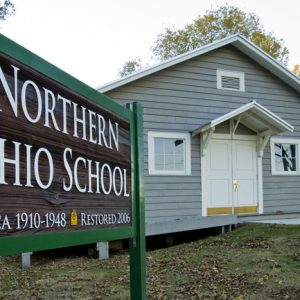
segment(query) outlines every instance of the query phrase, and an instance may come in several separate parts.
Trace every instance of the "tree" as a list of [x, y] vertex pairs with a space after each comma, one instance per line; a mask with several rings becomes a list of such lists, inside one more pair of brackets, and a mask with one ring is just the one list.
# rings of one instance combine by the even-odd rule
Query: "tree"
[[288, 61], [289, 50], [284, 46], [283, 40], [275, 38], [271, 32], [267, 33], [261, 24], [259, 17], [252, 13], [246, 13], [237, 7], [226, 4], [215, 9], [210, 9], [202, 16], [200, 16], [191, 23], [186, 25], [184, 29], [173, 30], [167, 27], [165, 31], [158, 35], [155, 45], [152, 49], [155, 56], [162, 61], [194, 49], [204, 45], [226, 37], [238, 33], [250, 40], [274, 58], [286, 65]]
[[15, 14], [15, 7], [11, 0], [3, 0], [5, 1], [0, 0], [0, 21], [4, 21], [9, 16], [11, 16]]
[[119, 70], [119, 75], [120, 77], [124, 77], [131, 74], [132, 73], [137, 71], [141, 69], [142, 69], [141, 59], [139, 58], [134, 58], [130, 60], [125, 62], [121, 70]]
[[292, 72], [299, 77], [300, 77], [300, 65], [298, 64], [296, 64], [293, 69]]

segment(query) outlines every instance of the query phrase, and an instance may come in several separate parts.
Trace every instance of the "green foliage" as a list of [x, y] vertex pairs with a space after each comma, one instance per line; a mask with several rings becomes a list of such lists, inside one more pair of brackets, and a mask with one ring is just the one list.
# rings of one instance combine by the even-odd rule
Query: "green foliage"
[[166, 27], [165, 31], [158, 35], [155, 45], [152, 49], [155, 56], [162, 61], [175, 56], [179, 55], [228, 36], [235, 34], [240, 34], [248, 39], [261, 48], [270, 55], [284, 64], [287, 64], [289, 51], [284, 45], [283, 40], [275, 38], [271, 32], [267, 33], [261, 24], [259, 17], [252, 13], [243, 12], [240, 8], [228, 5], [224, 5], [207, 11], [204, 15], [199, 17], [191, 23], [186, 25], [183, 29], [174, 30]]
[[135, 58], [125, 62], [122, 68], [119, 72], [119, 76], [122, 77], [124, 77], [133, 73], [134, 72], [138, 71], [138, 70], [142, 69], [141, 59], [139, 58]]
[[292, 72], [299, 77], [300, 77], [300, 65], [298, 64], [297, 63], [294, 67]]
[[15, 7], [11, 0], [3, 0], [5, 1], [0, 0], [0, 21], [6, 20], [7, 17], [15, 14]]

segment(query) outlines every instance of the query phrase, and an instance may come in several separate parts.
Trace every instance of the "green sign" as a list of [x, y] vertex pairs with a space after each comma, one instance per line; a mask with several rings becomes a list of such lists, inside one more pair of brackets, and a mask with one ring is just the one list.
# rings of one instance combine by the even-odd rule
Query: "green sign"
[[120, 239], [130, 239], [130, 254], [132, 299], [145, 299], [145, 244], [143, 178], [143, 149], [142, 108], [136, 103], [123, 107], [0, 34], [0, 255], [5, 255]]

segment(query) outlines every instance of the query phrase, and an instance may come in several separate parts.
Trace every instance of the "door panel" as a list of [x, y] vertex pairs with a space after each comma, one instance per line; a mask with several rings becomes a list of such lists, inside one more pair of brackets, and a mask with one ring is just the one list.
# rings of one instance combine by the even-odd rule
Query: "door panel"
[[231, 206], [232, 204], [231, 193], [229, 189], [230, 187], [229, 188], [230, 183], [228, 179], [220, 179], [218, 180], [211, 180], [210, 183], [210, 190], [211, 200], [210, 207], [224, 207]]
[[[203, 190], [205, 199], [208, 199], [207, 205], [209, 214], [218, 214], [218, 212], [223, 214], [225, 210], [227, 214], [232, 212], [232, 165], [231, 144], [229, 140], [211, 140], [210, 144], [208, 145], [205, 171], [206, 169], [205, 183], [206, 189]], [[229, 208], [229, 210], [227, 209], [224, 210], [224, 208]], [[214, 208], [212, 211], [210, 208]], [[219, 210], [215, 208], [220, 208]]]
[[[257, 166], [256, 141], [248, 141], [211, 139], [207, 149], [207, 155], [205, 159], [206, 164], [204, 169], [205, 173], [203, 185], [203, 196], [206, 201], [207, 215], [218, 214], [245, 213], [257, 212]], [[234, 188], [234, 181], [236, 184], [236, 188]]]
[[210, 153], [210, 170], [213, 171], [223, 171], [228, 172], [230, 168], [230, 164], [231, 160], [230, 158], [231, 146], [228, 142], [229, 141], [213, 141], [211, 142]]
[[235, 207], [248, 206], [257, 206], [257, 164], [256, 145], [256, 141], [238, 141], [232, 140], [232, 158], [233, 164], [232, 166], [233, 178], [236, 178], [237, 182], [237, 191], [233, 193], [233, 202]]
[[247, 206], [254, 205], [255, 203], [256, 196], [255, 195], [255, 184], [254, 180], [248, 179], [239, 179], [239, 176], [238, 179], [238, 186], [236, 196], [236, 201], [235, 206]]

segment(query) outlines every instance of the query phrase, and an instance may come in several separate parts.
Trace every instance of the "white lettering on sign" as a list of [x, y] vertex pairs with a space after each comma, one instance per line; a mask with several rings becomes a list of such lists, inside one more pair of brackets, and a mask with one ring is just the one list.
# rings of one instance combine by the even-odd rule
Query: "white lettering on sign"
[[56, 105], [55, 96], [53, 92], [45, 88], [42, 89], [44, 89], [45, 101], [45, 121], [44, 126], [47, 127], [51, 128], [50, 121], [51, 118], [52, 123], [57, 131], [60, 131], [60, 127], [59, 129], [54, 113], [54, 112]]
[[[22, 111], [26, 119], [31, 123], [43, 122], [43, 126], [54, 129], [65, 134], [71, 134], [72, 136], [97, 145], [111, 149], [115, 149], [119, 152], [119, 124], [110, 120], [106, 120], [103, 116], [60, 95], [44, 87], [39, 87], [33, 80], [26, 80], [21, 87], [21, 105]], [[0, 65], [0, 79], [11, 108], [16, 118], [18, 117], [18, 96], [20, 85], [18, 79], [21, 70], [15, 66], [11, 65], [14, 76], [14, 94], [12, 92]], [[35, 100], [34, 109], [28, 105], [28, 94]], [[61, 119], [56, 116], [56, 112], [62, 115]], [[70, 114], [74, 117], [72, 119], [68, 118]], [[2, 111], [0, 106], [0, 112]]]
[[15, 158], [13, 159], [9, 159], [5, 157], [5, 145], [6, 139], [4, 139], [0, 138], [0, 184], [8, 184], [5, 180], [5, 168], [7, 164], [11, 164], [14, 165], [15, 171], [15, 179], [13, 185], [18, 186], [23, 186], [20, 182], [20, 147], [21, 143], [15, 142], [12, 143], [15, 145]]
[[1, 81], [7, 96], [11, 106], [14, 113], [15, 117], [18, 117], [18, 105], [17, 107], [18, 101], [18, 72], [20, 69], [12, 65], [12, 67], [14, 70], [14, 98], [13, 96], [7, 82], [1, 67], [0, 68], [0, 79]]
[[[112, 191], [116, 196], [120, 196], [129, 197], [129, 194], [127, 190], [127, 184], [126, 180], [127, 174], [127, 169], [122, 169], [118, 166], [112, 167], [106, 163], [102, 164], [98, 161], [90, 160], [80, 156], [72, 160], [72, 149], [66, 148], [63, 155], [63, 160], [65, 169], [68, 175], [68, 178], [63, 178], [63, 189], [66, 191], [70, 191], [73, 186], [81, 193], [85, 193], [85, 192], [98, 194], [103, 193], [108, 196]], [[88, 179], [85, 181], [79, 182], [79, 178], [78, 174], [82, 172], [83, 170], [88, 174], [84, 178]], [[72, 169], [72, 164], [74, 166]]]
[[[23, 186], [20, 181], [20, 174], [25, 173], [26, 175], [26, 182], [25, 187], [33, 187], [32, 182], [31, 176], [32, 172], [31, 168], [32, 146], [26, 144], [22, 145], [21, 143], [13, 141], [12, 142], [14, 145], [14, 153], [15, 155], [14, 159], [10, 159], [6, 158], [6, 146], [7, 140], [0, 137], [0, 184], [7, 184], [5, 176], [5, 172], [7, 164], [10, 164], [14, 166], [15, 173], [13, 185], [18, 186]], [[45, 189], [49, 188], [51, 184], [53, 179], [54, 171], [53, 160], [50, 152], [45, 148], [39, 148], [35, 154], [33, 154], [35, 180], [40, 188]], [[48, 163], [48, 173], [46, 183], [42, 182], [39, 169], [40, 157], [43, 153], [47, 159]], [[19, 166], [23, 163], [20, 160], [20, 147], [25, 148], [26, 160], [25, 166], [26, 172], [21, 171]]]
[[67, 223], [66, 217], [66, 213], [58, 213], [48, 212], [44, 214], [41, 214], [37, 212], [32, 213], [20, 212], [22, 213], [17, 213], [15, 217], [16, 217], [16, 230], [29, 229], [38, 229], [42, 227], [48, 228], [59, 227], [66, 227]]
[[80, 214], [81, 226], [90, 226], [118, 224], [125, 224], [130, 223], [131, 219], [130, 214], [127, 212], [119, 212], [115, 214], [92, 214], [82, 213]]
[[[53, 160], [50, 152], [45, 148], [39, 148], [35, 155], [34, 162], [34, 168], [35, 178], [40, 188], [45, 189], [49, 188], [52, 182], [53, 178], [54, 171]], [[49, 172], [48, 175], [48, 182], [45, 184], [41, 181], [39, 169], [39, 165], [40, 157], [41, 153], [44, 153], [47, 158], [49, 168], [48, 166], [48, 170]]]
[[91, 214], [81, 213], [81, 226], [90, 226], [101, 225], [116, 224], [117, 222], [117, 216], [114, 214]]
[[[92, 193], [109, 195], [113, 192], [117, 196], [129, 197], [129, 193], [127, 190], [127, 170], [117, 166], [111, 167], [108, 163], [101, 164], [101, 162], [88, 159], [80, 156], [73, 159], [73, 152], [71, 148], [65, 148], [62, 159], [67, 176], [62, 178], [63, 191], [70, 191], [74, 188], [81, 193]], [[11, 142], [14, 148], [14, 158], [6, 158], [6, 152], [7, 140], [0, 137], [0, 184], [7, 184], [5, 174], [7, 165], [13, 165], [14, 169], [14, 181], [13, 185], [18, 186], [23, 186], [20, 178], [22, 173], [26, 175], [24, 187], [33, 187], [32, 174], [38, 186], [43, 189], [49, 188], [53, 182], [54, 172], [54, 164], [52, 156], [49, 150], [43, 147], [32, 152], [32, 145], [24, 144], [14, 141]], [[25, 153], [26, 161], [22, 163], [20, 152]], [[40, 171], [41, 161], [43, 161], [43, 180], [41, 177]], [[79, 179], [79, 174], [87, 180]], [[86, 172], [87, 176], [82, 176], [82, 172]], [[33, 169], [32, 171], [31, 160], [33, 160]], [[22, 170], [20, 166], [24, 166], [25, 170]]]
[[[119, 124], [94, 111], [72, 101], [46, 87], [40, 85], [33, 80], [19, 80], [23, 70], [11, 64], [12, 78], [11, 87], [0, 65], [0, 80], [6, 96], [0, 99], [8, 99], [8, 106], [12, 111], [14, 117], [19, 118], [20, 110], [28, 122], [32, 124], [40, 123], [45, 127], [50, 128], [66, 135], [70, 135], [77, 139], [109, 149], [119, 151]], [[0, 184], [8, 185], [8, 177], [10, 177], [10, 183], [15, 186], [21, 186], [29, 188], [36, 186], [44, 190], [50, 188], [53, 182], [55, 171], [54, 161], [51, 152], [45, 147], [36, 148], [31, 145], [15, 141], [10, 141], [0, 135]], [[116, 165], [112, 166], [106, 162], [93, 160], [80, 156], [74, 157], [72, 149], [68, 147], [63, 150], [62, 159], [66, 174], [61, 181], [63, 190], [68, 192], [73, 189], [81, 193], [92, 193], [108, 195], [113, 194], [123, 197], [130, 197], [127, 188], [127, 169]], [[14, 176], [7, 175], [7, 168], [14, 171]], [[3, 112], [0, 101], [0, 114]]]
[[[40, 91], [38, 87], [33, 81], [28, 80], [23, 84], [21, 92], [21, 99], [22, 109], [25, 116], [28, 121], [32, 123], [36, 123], [39, 122], [40, 119], [42, 114], [42, 97]], [[37, 105], [34, 106], [37, 107], [37, 112], [35, 117], [34, 118], [29, 114], [27, 104], [27, 97], [28, 91], [27, 93], [28, 87], [28, 86], [32, 86], [36, 96], [35, 98], [37, 102]]]
[[11, 228], [11, 227], [8, 216], [7, 215], [1, 216], [0, 214], [0, 230], [10, 230]]
[[[0, 230], [13, 230], [20, 231], [26, 229], [57, 228], [65, 228], [68, 224], [67, 217], [66, 213], [62, 212], [50, 212], [45, 213], [39, 212], [17, 212], [10, 222], [8, 215], [0, 215]], [[131, 216], [129, 212], [121, 212], [114, 213], [95, 213], [91, 214], [87, 213], [80, 213], [80, 223], [77, 224], [82, 227], [93, 226], [105, 225], [124, 224], [130, 224], [131, 220]]]

